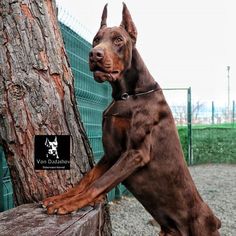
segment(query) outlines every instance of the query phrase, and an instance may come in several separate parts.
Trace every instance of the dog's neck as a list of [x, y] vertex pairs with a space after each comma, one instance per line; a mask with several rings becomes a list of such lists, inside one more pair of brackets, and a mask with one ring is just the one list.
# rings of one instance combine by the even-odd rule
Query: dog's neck
[[120, 97], [123, 93], [134, 94], [140, 92], [145, 92], [151, 90], [155, 86], [156, 82], [151, 75], [143, 61], [141, 57], [136, 48], [134, 48], [132, 52], [132, 54], [131, 67], [124, 73], [123, 78], [117, 81], [113, 82], [111, 82], [112, 89], [113, 89], [112, 93], [112, 97], [115, 99]]

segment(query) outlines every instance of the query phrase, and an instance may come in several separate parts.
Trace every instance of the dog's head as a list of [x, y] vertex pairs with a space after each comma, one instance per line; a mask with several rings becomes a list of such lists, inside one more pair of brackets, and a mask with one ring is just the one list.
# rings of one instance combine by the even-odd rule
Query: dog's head
[[55, 137], [54, 141], [49, 141], [48, 137], [47, 139], [46, 137], [45, 145], [47, 148], [47, 154], [54, 156], [57, 156], [57, 148], [58, 146], [57, 137]]
[[125, 71], [129, 69], [131, 65], [132, 51], [135, 46], [137, 35], [136, 27], [133, 22], [130, 14], [125, 4], [123, 6], [122, 22], [119, 27], [107, 27], [106, 21], [107, 17], [107, 4], [106, 4], [103, 11], [100, 29], [94, 38], [93, 43], [93, 47], [89, 54], [89, 60], [90, 70], [93, 71], [95, 80], [98, 82], [110, 81], [111, 82], [118, 80], [122, 78]]

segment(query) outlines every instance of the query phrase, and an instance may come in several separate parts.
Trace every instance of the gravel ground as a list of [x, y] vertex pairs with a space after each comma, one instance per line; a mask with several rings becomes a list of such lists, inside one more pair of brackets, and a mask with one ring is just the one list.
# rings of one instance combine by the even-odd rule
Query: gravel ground
[[[221, 236], [236, 236], [236, 165], [201, 165], [190, 167], [190, 171], [199, 191], [203, 198], [213, 210], [222, 223]], [[152, 218], [135, 198], [131, 197], [123, 197], [121, 200], [112, 202], [110, 204], [110, 209], [113, 231], [113, 236], [126, 236], [130, 235], [147, 236], [156, 236], [159, 231], [159, 226], [153, 226], [150, 221]]]

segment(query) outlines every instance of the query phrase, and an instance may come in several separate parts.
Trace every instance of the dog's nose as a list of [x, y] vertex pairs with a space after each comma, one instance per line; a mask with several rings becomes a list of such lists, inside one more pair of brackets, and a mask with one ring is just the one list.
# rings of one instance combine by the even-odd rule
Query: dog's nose
[[104, 53], [103, 49], [99, 48], [95, 48], [91, 50], [89, 54], [89, 59], [95, 61], [101, 61], [104, 57]]

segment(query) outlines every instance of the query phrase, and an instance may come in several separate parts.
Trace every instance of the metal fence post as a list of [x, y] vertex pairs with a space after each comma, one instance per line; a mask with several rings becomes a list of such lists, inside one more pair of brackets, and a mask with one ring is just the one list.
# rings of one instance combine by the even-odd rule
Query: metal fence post
[[235, 120], [235, 101], [233, 101], [232, 115], [232, 120], [233, 126], [234, 128]]
[[189, 87], [187, 91], [187, 116], [188, 132], [188, 164], [191, 165], [193, 164], [192, 145], [192, 112], [191, 95], [191, 87]]
[[215, 112], [214, 100], [213, 102], [212, 100], [212, 124], [214, 124]]
[[3, 150], [1, 146], [0, 147], [0, 212], [4, 210], [4, 199], [3, 194], [4, 196], [3, 191]]

